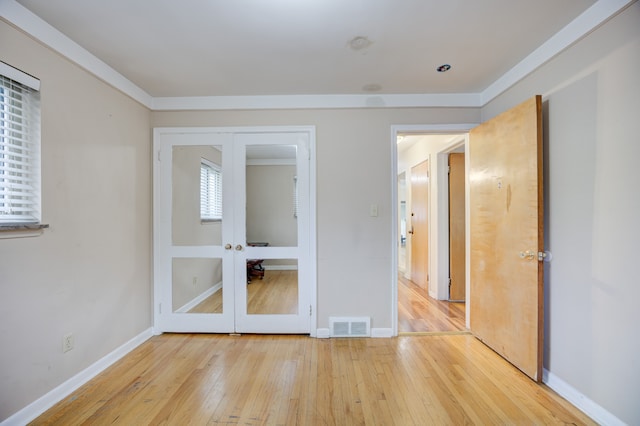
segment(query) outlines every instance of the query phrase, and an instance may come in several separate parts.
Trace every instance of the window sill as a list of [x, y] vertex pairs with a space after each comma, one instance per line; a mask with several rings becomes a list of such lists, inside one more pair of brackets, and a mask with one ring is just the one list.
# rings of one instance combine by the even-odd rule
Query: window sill
[[18, 238], [31, 237], [42, 235], [44, 229], [48, 228], [50, 226], [47, 224], [0, 224], [0, 239]]
[[222, 222], [222, 219], [201, 219], [201, 224], [205, 224], [220, 223]]

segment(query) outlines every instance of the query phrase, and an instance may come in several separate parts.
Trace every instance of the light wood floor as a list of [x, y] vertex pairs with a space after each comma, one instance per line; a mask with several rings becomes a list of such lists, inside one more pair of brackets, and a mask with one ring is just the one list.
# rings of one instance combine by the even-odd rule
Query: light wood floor
[[124, 425], [202, 425], [229, 424], [252, 425], [453, 425], [471, 424], [488, 425], [517, 424], [596, 424], [545, 386], [536, 384], [470, 335], [408, 336], [385, 339], [317, 339], [301, 336], [254, 336], [165, 334], [155, 336], [37, 419], [32, 424], [89, 425], [119, 424]]
[[398, 332], [458, 332], [466, 330], [465, 323], [465, 303], [442, 301], [430, 297], [427, 291], [400, 275], [398, 279]]
[[[427, 291], [401, 276], [398, 277], [398, 329], [401, 333], [408, 332], [456, 332], [465, 330], [465, 307], [464, 303], [441, 301], [431, 298]], [[254, 278], [247, 288], [248, 305], [247, 310], [249, 314], [295, 314], [297, 310], [298, 291], [297, 280], [297, 271], [289, 271], [267, 270], [263, 280]], [[222, 290], [219, 290], [192, 309], [189, 313], [221, 313], [223, 308], [222, 303]]]
[[[294, 270], [266, 270], [263, 279], [254, 278], [247, 286], [247, 300], [248, 298], [247, 311], [248, 314], [294, 314], [298, 312], [298, 273]], [[223, 309], [222, 288], [189, 311], [189, 313], [222, 313]]]

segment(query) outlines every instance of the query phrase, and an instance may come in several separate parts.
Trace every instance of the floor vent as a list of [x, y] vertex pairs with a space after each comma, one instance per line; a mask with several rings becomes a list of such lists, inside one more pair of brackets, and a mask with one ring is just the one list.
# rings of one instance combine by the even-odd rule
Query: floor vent
[[329, 317], [331, 337], [370, 337], [370, 317]]

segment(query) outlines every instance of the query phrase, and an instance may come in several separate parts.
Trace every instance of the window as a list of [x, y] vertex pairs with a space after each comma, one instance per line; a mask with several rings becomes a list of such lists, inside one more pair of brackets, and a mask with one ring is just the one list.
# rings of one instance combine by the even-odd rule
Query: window
[[39, 80], [32, 77], [0, 61], [0, 226], [28, 224], [39, 224], [41, 219], [40, 194], [40, 111]]
[[202, 221], [211, 221], [222, 220], [222, 174], [219, 166], [205, 159], [201, 159], [200, 174], [200, 216]]

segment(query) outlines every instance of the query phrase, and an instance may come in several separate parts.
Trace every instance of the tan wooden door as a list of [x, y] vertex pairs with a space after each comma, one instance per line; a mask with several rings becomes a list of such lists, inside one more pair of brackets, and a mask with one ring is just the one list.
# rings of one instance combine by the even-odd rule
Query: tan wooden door
[[540, 381], [542, 369], [543, 305], [543, 267], [537, 252], [543, 252], [542, 140], [541, 97], [537, 96], [471, 130], [468, 153], [470, 196], [470, 330], [486, 344], [534, 380]]
[[411, 168], [411, 222], [410, 226], [412, 238], [411, 239], [411, 280], [416, 284], [425, 289], [428, 289], [428, 255], [429, 251], [428, 236], [428, 207], [429, 185], [429, 164], [427, 160]]
[[465, 258], [466, 254], [465, 233], [465, 153], [450, 153], [449, 158], [449, 244], [450, 273], [449, 300], [456, 301], [464, 301], [466, 296], [465, 281], [465, 277], [466, 263]]

